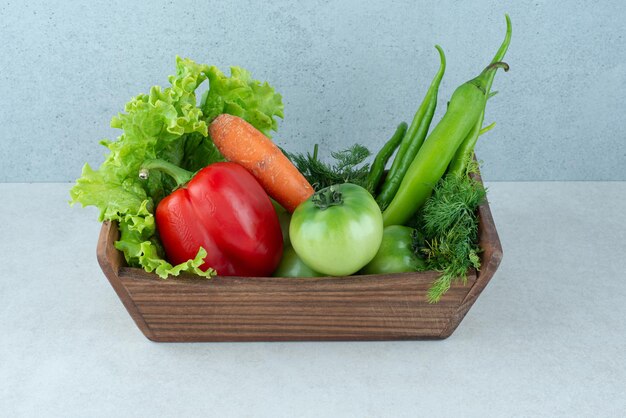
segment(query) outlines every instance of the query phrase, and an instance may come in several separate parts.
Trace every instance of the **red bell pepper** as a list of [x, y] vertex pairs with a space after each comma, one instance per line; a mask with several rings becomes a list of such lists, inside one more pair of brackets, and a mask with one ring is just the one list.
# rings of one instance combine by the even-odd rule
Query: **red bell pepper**
[[244, 167], [232, 162], [214, 163], [201, 170], [195, 175], [172, 164], [155, 159], [143, 165], [144, 176], [148, 169], [159, 169], [173, 176], [180, 186], [158, 204], [155, 214], [157, 229], [169, 261], [175, 264], [184, 262], [195, 257], [201, 246], [209, 253], [200, 269], [205, 271], [211, 266], [220, 276], [269, 276], [276, 269], [282, 256], [283, 240], [279, 220], [269, 197], [259, 183]]

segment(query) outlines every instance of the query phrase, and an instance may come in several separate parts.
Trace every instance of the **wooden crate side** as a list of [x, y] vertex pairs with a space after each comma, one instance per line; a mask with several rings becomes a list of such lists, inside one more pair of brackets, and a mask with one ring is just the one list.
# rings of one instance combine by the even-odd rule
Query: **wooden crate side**
[[115, 248], [114, 244], [119, 238], [119, 232], [116, 222], [105, 221], [102, 226], [99, 237], [97, 248], [97, 260], [102, 270], [121, 301], [137, 326], [147, 338], [154, 340], [155, 337], [143, 317], [126, 288], [119, 278], [119, 271], [126, 263], [123, 254]]
[[139, 269], [122, 269], [122, 281], [158, 341], [266, 341], [289, 340], [367, 340], [436, 338], [441, 333], [475, 281], [473, 273], [466, 285], [454, 285], [439, 304], [431, 305], [426, 302], [426, 291], [436, 274], [432, 272], [377, 276], [355, 276], [340, 278], [325, 277], [304, 279], [217, 277], [210, 280], [202, 280], [186, 278], [162, 281], [155, 280]]

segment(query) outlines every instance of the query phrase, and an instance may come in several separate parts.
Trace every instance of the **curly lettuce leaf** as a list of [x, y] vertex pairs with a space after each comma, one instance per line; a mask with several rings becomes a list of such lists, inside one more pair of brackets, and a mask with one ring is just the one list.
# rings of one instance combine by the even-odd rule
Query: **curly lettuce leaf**
[[170, 275], [176, 276], [185, 271], [204, 277], [214, 276], [217, 272], [210, 268], [203, 272], [200, 268], [207, 254], [206, 250], [200, 248], [195, 258], [174, 266], [165, 260], [164, 251], [156, 236], [156, 227], [154, 217], [147, 207], [147, 200], [140, 206], [140, 213], [136, 215], [127, 214], [118, 221], [120, 232], [120, 239], [115, 243], [115, 247], [124, 253], [126, 261], [130, 266], [141, 267], [148, 272], [154, 272], [162, 278], [166, 278]]
[[[172, 191], [175, 185], [172, 179], [158, 172], [153, 172], [148, 181], [139, 180], [138, 174], [143, 162], [149, 159], [159, 158], [179, 165], [185, 158], [185, 146], [188, 136], [195, 135], [207, 138], [208, 128], [201, 111], [196, 105], [195, 90], [207, 77], [208, 66], [195, 64], [192, 60], [177, 58], [175, 75], [169, 77], [171, 86], [164, 89], [158, 86], [153, 87], [148, 94], [141, 94], [132, 99], [125, 107], [125, 112], [113, 117], [110, 125], [123, 131], [116, 141], [105, 140], [100, 143], [109, 149], [109, 153], [101, 166], [96, 170], [85, 164], [82, 174], [70, 192], [72, 204], [79, 203], [85, 206], [95, 206], [100, 210], [99, 220], [114, 220], [119, 222], [121, 236], [115, 247], [123, 251], [129, 265], [142, 267], [147, 271], [154, 271], [162, 277], [177, 275], [182, 271], [188, 271], [204, 276], [215, 275], [213, 269], [203, 273], [199, 268], [207, 252], [199, 252], [195, 259], [174, 267], [166, 261], [157, 238], [153, 212], [157, 203]], [[213, 161], [206, 160], [204, 166]]]
[[[139, 179], [138, 173], [143, 162], [148, 159], [161, 158], [178, 165], [183, 157], [183, 152], [175, 152], [184, 147], [183, 134], [199, 133], [206, 137], [209, 129], [202, 117], [202, 113], [196, 106], [195, 90], [206, 77], [207, 66], [199, 66], [190, 60], [177, 58], [177, 75], [170, 77], [171, 87], [163, 89], [157, 86], [152, 88], [149, 95], [141, 94], [132, 99], [125, 107], [125, 114], [120, 113], [111, 120], [111, 127], [123, 129], [123, 134], [115, 141], [104, 140], [100, 142], [111, 151], [104, 162], [97, 171], [86, 165], [83, 170], [83, 174], [71, 191], [72, 202], [100, 208], [100, 219], [118, 219], [113, 213], [137, 213], [143, 200], [151, 197], [157, 189], [168, 189], [162, 184], [155, 184], [154, 180], [145, 183]], [[164, 177], [156, 174], [157, 179]]]
[[276, 92], [267, 82], [263, 83], [252, 79], [250, 72], [239, 67], [231, 67], [231, 77], [226, 77], [216, 66], [211, 66], [207, 73], [209, 80], [210, 88], [203, 96], [200, 107], [206, 119], [210, 123], [214, 118], [223, 113], [239, 116], [270, 138], [270, 130], [277, 131], [278, 123], [275, 117], [284, 118], [284, 106], [282, 102], [282, 96]]
[[[129, 265], [143, 268], [164, 278], [187, 271], [207, 278], [216, 274], [213, 269], [199, 270], [207, 254], [201, 247], [194, 259], [175, 266], [167, 262], [155, 227], [154, 210], [160, 200], [172, 192], [176, 185], [172, 178], [158, 171], [152, 171], [147, 181], [139, 179], [138, 174], [142, 164], [149, 159], [161, 159], [195, 172], [209, 164], [225, 160], [208, 136], [208, 125], [219, 113], [230, 113], [240, 116], [267, 134], [271, 129], [276, 130], [275, 116], [284, 117], [281, 97], [267, 84], [252, 79], [250, 73], [237, 67], [232, 68], [230, 77], [224, 76], [217, 68], [195, 63], [191, 60], [176, 57], [176, 73], [168, 78], [171, 87], [153, 86], [147, 94], [140, 94], [126, 104], [124, 111], [111, 119], [111, 126], [123, 131], [116, 141], [104, 140], [99, 143], [110, 150], [105, 160], [96, 171], [86, 163], [80, 177], [70, 192], [71, 204], [79, 203], [85, 206], [96, 206], [99, 210], [99, 220], [118, 221], [121, 235], [115, 246], [123, 252]], [[198, 108], [196, 92], [199, 85], [209, 78], [210, 88]]]
[[80, 203], [84, 206], [96, 206], [100, 211], [98, 219], [101, 223], [104, 220], [120, 220], [122, 215], [128, 212], [130, 208], [136, 208], [140, 207], [143, 201], [147, 199], [147, 195], [144, 189], [136, 183], [132, 181], [124, 181], [123, 177], [119, 177], [112, 175], [111, 171], [103, 170], [94, 170], [87, 164], [85, 164], [82, 171], [82, 176], [77, 180], [76, 185], [70, 190], [71, 204]]
[[184, 152], [184, 156], [181, 160], [180, 166], [191, 172], [195, 172], [206, 166], [206, 161], [216, 162], [225, 161], [226, 160], [212, 141], [208, 138], [206, 138], [199, 134], [191, 134], [186, 136], [183, 150]]

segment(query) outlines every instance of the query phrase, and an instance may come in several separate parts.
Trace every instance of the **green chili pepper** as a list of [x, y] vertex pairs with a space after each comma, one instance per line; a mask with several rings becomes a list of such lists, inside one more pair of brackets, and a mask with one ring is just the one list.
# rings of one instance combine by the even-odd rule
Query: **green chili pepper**
[[421, 207], [430, 195], [434, 187], [448, 167], [457, 149], [478, 121], [487, 99], [487, 83], [493, 78], [492, 74], [499, 68], [504, 68], [507, 72], [508, 64], [501, 62], [497, 62], [490, 65], [477, 77], [459, 86], [453, 94], [446, 113], [428, 137], [408, 169], [395, 196], [383, 213], [384, 225], [403, 225]]
[[[447, 173], [458, 175], [465, 175], [468, 162], [472, 159], [475, 146], [477, 142], [484, 118], [485, 109], [483, 107], [483, 111], [477, 121], [476, 125], [464, 140], [454, 155]], [[505, 38], [499, 49], [492, 60], [492, 64], [503, 60], [504, 56], [508, 49], [511, 38], [512, 28], [510, 19], [508, 15], [505, 15], [507, 27]], [[492, 72], [486, 83], [486, 90], [490, 97], [493, 94], [489, 92], [496, 72]]]
[[377, 154], [371, 167], [367, 179], [367, 188], [370, 193], [374, 194], [380, 181], [386, 165], [389, 159], [404, 137], [407, 129], [407, 125], [406, 122], [401, 122], [398, 126], [394, 134]]
[[383, 211], [391, 201], [396, 193], [405, 174], [417, 154], [425, 139], [437, 105], [438, 89], [446, 68], [446, 61], [444, 52], [440, 46], [436, 44], [435, 48], [438, 50], [440, 57], [440, 67], [433, 80], [422, 103], [418, 109], [394, 159], [388, 175], [377, 197], [377, 202]]

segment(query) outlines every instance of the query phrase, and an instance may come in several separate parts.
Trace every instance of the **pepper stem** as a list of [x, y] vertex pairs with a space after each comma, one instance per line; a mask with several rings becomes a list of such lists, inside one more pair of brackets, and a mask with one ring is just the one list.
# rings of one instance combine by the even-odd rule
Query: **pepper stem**
[[143, 163], [139, 171], [139, 178], [143, 180], [148, 180], [150, 170], [159, 170], [171, 176], [176, 182], [179, 188], [191, 180], [193, 173], [171, 163], [160, 159], [155, 159], [151, 160], [148, 160]]
[[506, 73], [509, 69], [509, 65], [505, 62], [499, 61], [490, 64], [482, 71], [480, 75], [470, 81], [474, 85], [479, 89], [486, 95], [489, 93], [488, 90], [490, 87], [490, 83], [492, 79], [492, 75], [491, 72], [495, 72], [497, 69], [502, 68]]
[[506, 62], [500, 61], [489, 64], [483, 71], [482, 74], [484, 74], [493, 69], [497, 69], [500, 68], [504, 69], [505, 73], [509, 71], [509, 66]]
[[343, 204], [343, 200], [342, 193], [336, 189], [332, 186], [330, 186], [314, 193], [312, 197], [312, 201], [315, 206], [319, 209], [324, 210], [332, 206], [338, 206]]

